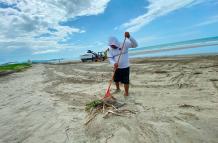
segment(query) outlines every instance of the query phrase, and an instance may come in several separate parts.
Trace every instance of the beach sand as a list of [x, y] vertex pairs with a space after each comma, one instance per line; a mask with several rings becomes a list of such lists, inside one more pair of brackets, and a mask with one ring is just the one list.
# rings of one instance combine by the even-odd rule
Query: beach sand
[[[81, 63], [61, 64], [57, 65], [53, 64], [38, 64], [23, 72], [16, 73], [6, 76], [0, 78], [0, 142], [3, 143], [99, 143], [201, 143], [218, 143], [218, 56], [187, 56], [183, 57], [158, 58], [136, 59], [131, 61], [131, 72], [130, 95], [126, 100], [123, 96], [123, 86], [121, 92], [113, 95], [118, 101], [127, 103], [121, 108], [136, 111], [136, 114], [132, 114], [126, 117], [112, 115], [106, 119], [102, 118], [104, 114], [100, 114], [87, 125], [84, 125], [87, 114], [84, 109], [86, 103], [98, 98], [104, 96], [110, 78], [112, 73], [112, 66], [105, 62], [101, 63]], [[115, 85], [113, 85], [111, 91], [115, 91]]]

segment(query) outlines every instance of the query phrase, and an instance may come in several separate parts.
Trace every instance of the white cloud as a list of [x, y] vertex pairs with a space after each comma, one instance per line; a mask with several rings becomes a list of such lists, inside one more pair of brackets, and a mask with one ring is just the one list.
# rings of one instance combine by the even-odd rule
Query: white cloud
[[121, 25], [121, 28], [123, 28], [127, 30], [128, 31], [133, 32], [137, 31], [141, 28], [147, 24], [148, 24], [157, 18], [168, 14], [169, 13], [185, 7], [191, 6], [201, 3], [206, 0], [201, 0], [197, 2], [197, 0], [160, 0], [148, 0], [149, 4], [147, 8], [147, 9], [146, 13], [133, 19], [132, 19], [128, 22]]
[[33, 52], [33, 55], [41, 54], [45, 54], [50, 53], [59, 52], [61, 50], [55, 49], [50, 49], [46, 50], [42, 50]]
[[138, 44], [142, 46], [150, 42], [154, 41], [161, 38], [159, 37], [161, 36], [157, 36], [151, 35], [149, 36], [144, 36], [140, 38], [137, 38], [137, 40]]
[[216, 23], [218, 23], [218, 15], [215, 15], [208, 18], [208, 19], [204, 21], [193, 26], [194, 27], [199, 27], [208, 25]]
[[[9, 0], [0, 0], [0, 3], [5, 3], [3, 4], [10, 6], [7, 8], [0, 8], [0, 34], [0, 48], [6, 48], [27, 47], [33, 50], [44, 48], [45, 53], [58, 51], [55, 48], [64, 48], [62, 44], [57, 43], [70, 35], [78, 33], [84, 33], [85, 30], [75, 27], [63, 26], [59, 25], [60, 22], [68, 19], [69, 18], [75, 18], [79, 16], [97, 15], [98, 14], [103, 13], [107, 5], [110, 0], [56, 0]], [[46, 33], [51, 34], [51, 37], [36, 38], [36, 37]], [[49, 28], [55, 29], [55, 33], [48, 30]], [[40, 55], [40, 52], [34, 52]], [[46, 52], [45, 48], [49, 48]], [[54, 49], [51, 49], [52, 46]]]

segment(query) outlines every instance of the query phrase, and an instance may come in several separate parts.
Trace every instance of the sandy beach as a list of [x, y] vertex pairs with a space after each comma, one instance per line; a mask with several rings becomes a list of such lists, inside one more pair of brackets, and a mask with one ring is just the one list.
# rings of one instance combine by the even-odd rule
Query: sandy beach
[[[218, 56], [186, 56], [184, 57], [156, 58], [136, 59], [131, 61], [131, 72], [130, 95], [126, 100], [123, 96], [123, 87], [121, 87], [122, 91], [113, 95], [118, 101], [126, 103], [122, 108], [136, 111], [136, 113], [125, 117], [113, 115], [106, 119], [102, 118], [104, 114], [100, 114], [87, 125], [84, 125], [87, 114], [84, 109], [86, 103], [98, 98], [104, 96], [110, 78], [112, 73], [112, 67], [107, 62], [97, 63], [79, 63], [57, 64], [37, 64], [23, 72], [16, 73], [6, 76], [0, 78], [0, 142], [3, 143], [103, 143], [218, 143]], [[113, 85], [111, 91], [115, 91], [115, 85]]]

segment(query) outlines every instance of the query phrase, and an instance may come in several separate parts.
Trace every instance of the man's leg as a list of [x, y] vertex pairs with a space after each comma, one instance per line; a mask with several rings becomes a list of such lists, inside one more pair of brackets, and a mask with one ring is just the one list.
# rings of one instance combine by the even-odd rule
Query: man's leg
[[123, 78], [122, 78], [124, 85], [124, 89], [125, 91], [124, 96], [128, 96], [129, 94], [129, 79], [130, 71], [129, 67], [124, 69], [123, 70], [123, 74], [122, 72]]
[[116, 86], [116, 90], [119, 91], [120, 90], [119, 83], [120, 82], [115, 82]]
[[120, 72], [119, 74], [120, 70], [118, 69], [115, 71], [114, 80], [116, 87], [116, 92], [120, 91], [120, 85], [119, 87], [120, 77]]
[[127, 96], [129, 95], [129, 84], [124, 84], [124, 88], [125, 92], [124, 95]]

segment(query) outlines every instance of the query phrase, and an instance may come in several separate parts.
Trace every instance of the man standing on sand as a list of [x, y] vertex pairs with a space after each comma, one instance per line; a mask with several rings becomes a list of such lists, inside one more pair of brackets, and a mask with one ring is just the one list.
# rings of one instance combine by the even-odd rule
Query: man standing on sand
[[[125, 92], [124, 96], [128, 96], [129, 92], [129, 76], [130, 72], [129, 63], [128, 48], [134, 48], [138, 45], [136, 41], [133, 37], [131, 37], [129, 32], [125, 32], [125, 38], [127, 38], [128, 39], [124, 42], [126, 43], [121, 43], [114, 37], [111, 37], [109, 40], [109, 44], [107, 44], [111, 47], [109, 47], [108, 56], [109, 62], [114, 65], [115, 74], [114, 77], [114, 81], [116, 85], [116, 90], [117, 92], [121, 90], [120, 89], [119, 82], [123, 83]], [[120, 53], [121, 54], [119, 62], [117, 64]], [[123, 50], [122, 48], [123, 44], [124, 44]], [[121, 52], [122, 49], [122, 53]]]

